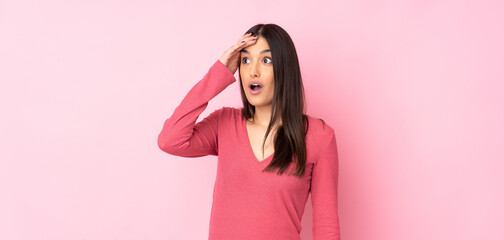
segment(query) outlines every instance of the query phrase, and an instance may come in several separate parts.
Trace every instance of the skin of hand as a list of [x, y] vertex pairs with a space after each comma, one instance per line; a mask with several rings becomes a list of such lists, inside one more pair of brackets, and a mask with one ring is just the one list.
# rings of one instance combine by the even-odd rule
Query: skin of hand
[[239, 39], [239, 41], [234, 45], [225, 51], [219, 60], [234, 74], [238, 68], [238, 66], [240, 63], [240, 52], [242, 49], [254, 44], [255, 44], [256, 40], [257, 40], [257, 36], [251, 36], [251, 33], [247, 33]]

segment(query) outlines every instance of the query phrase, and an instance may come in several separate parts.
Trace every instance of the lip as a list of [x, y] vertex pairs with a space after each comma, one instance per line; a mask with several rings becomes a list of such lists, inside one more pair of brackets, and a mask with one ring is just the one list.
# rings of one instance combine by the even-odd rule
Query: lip
[[249, 90], [250, 94], [255, 95], [257, 95], [261, 93], [264, 88], [264, 87], [261, 88], [257, 90], [253, 90], [249, 88]]
[[260, 88], [264, 88], [264, 86], [261, 82], [257, 81], [253, 81], [249, 82], [248, 86], [250, 90], [251, 85], [254, 84], [258, 84], [262, 87]]
[[[250, 82], [249, 82], [248, 86], [250, 94], [255, 95], [257, 95], [261, 93], [264, 88], [264, 86], [261, 82], [257, 81], [252, 81]], [[256, 90], [252, 90], [251, 88], [252, 84], [257, 84], [261, 86], [261, 88]]]

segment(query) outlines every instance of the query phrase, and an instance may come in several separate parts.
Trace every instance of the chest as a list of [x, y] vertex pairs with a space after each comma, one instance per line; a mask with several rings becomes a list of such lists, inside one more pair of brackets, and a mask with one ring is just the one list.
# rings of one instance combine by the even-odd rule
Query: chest
[[247, 122], [246, 127], [248, 141], [257, 161], [262, 161], [264, 160], [274, 153], [274, 131], [270, 131], [264, 143], [264, 153], [262, 148], [264, 139], [266, 133], [266, 129], [258, 127], [252, 125]]

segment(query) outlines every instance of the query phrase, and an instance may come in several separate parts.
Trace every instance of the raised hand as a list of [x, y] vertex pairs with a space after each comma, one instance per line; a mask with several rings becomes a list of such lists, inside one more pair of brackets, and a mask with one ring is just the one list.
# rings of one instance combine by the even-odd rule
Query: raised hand
[[236, 71], [240, 62], [240, 52], [242, 49], [247, 47], [256, 43], [257, 37], [258, 36], [252, 36], [251, 33], [246, 34], [240, 38], [238, 42], [230, 48], [225, 51], [219, 60], [234, 74]]

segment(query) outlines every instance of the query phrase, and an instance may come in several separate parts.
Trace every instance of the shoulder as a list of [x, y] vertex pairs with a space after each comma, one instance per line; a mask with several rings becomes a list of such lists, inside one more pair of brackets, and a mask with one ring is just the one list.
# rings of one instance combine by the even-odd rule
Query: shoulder
[[224, 115], [234, 116], [242, 113], [240, 108], [225, 106], [218, 109], [216, 110], [219, 111]]
[[219, 108], [218, 108], [213, 111], [213, 113], [220, 114], [218, 115], [227, 114], [233, 114], [235, 112], [235, 108], [231, 107], [224, 106]]
[[222, 121], [229, 120], [236, 120], [241, 114], [241, 109], [239, 108], [224, 106], [213, 111], [212, 115], [214, 115]]
[[317, 145], [321, 145], [323, 146], [325, 142], [327, 142], [331, 141], [334, 136], [335, 138], [335, 131], [334, 129], [328, 122], [321, 118], [309, 115], [306, 115], [308, 120], [309, 125], [306, 139], [318, 144], [314, 144]]

